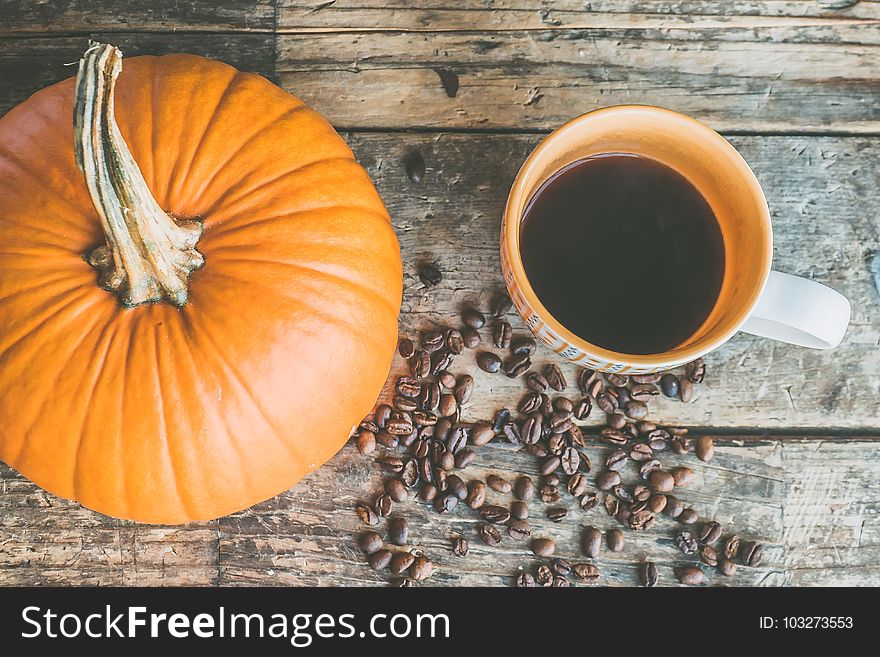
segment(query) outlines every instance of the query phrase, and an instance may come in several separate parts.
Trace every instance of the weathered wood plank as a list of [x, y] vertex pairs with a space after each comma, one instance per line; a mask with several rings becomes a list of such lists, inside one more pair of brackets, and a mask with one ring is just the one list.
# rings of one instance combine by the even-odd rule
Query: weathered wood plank
[[228, 0], [219, 3], [212, 0], [189, 0], [182, 2], [175, 0], [102, 0], [98, 2], [91, 0], [68, 0], [64, 2], [21, 0], [5, 0], [0, 6], [0, 34], [35, 34], [46, 35], [54, 33], [70, 34], [79, 32], [112, 31], [272, 31], [275, 23], [274, 0]]
[[551, 29], [603, 27], [674, 27], [684, 25], [735, 27], [818, 25], [861, 23], [880, 18], [880, 4], [873, 2], [811, 2], [780, 0], [745, 2], [731, 2], [723, 0], [689, 0], [681, 3], [664, 0], [603, 0], [587, 2], [580, 0], [510, 0], [499, 2], [486, 2], [482, 0], [460, 0], [456, 2], [445, 0], [391, 0], [376, 4], [353, 0], [279, 0], [279, 30], [366, 30], [476, 30]]
[[[844, 26], [773, 28], [598, 29], [496, 32], [395, 32], [279, 34], [277, 74], [283, 86], [324, 112], [335, 125], [344, 128], [392, 128], [550, 130], [576, 115], [603, 106], [628, 103], [660, 105], [695, 116], [722, 131], [847, 132], [876, 132], [880, 127], [880, 113], [876, 100], [880, 65], [874, 53], [880, 40], [880, 25]], [[458, 91], [449, 98], [436, 69], [447, 69], [458, 76]]]
[[[767, 195], [775, 226], [775, 268], [823, 282], [843, 291], [853, 302], [852, 324], [842, 345], [834, 351], [809, 350], [740, 334], [707, 358], [710, 372], [695, 401], [688, 405], [660, 400], [651, 405], [658, 418], [693, 426], [791, 429], [832, 427], [880, 431], [880, 311], [878, 285], [870, 267], [880, 249], [880, 219], [872, 205], [880, 172], [880, 140], [864, 138], [737, 137], [732, 140], [756, 172]], [[432, 324], [458, 325], [457, 311], [466, 303], [487, 309], [496, 291], [502, 287], [497, 241], [504, 202], [516, 170], [540, 137], [508, 135], [355, 134], [347, 136], [356, 154], [374, 178], [396, 224], [405, 264], [405, 289], [401, 327], [411, 333]], [[493, 408], [520, 397], [523, 384], [502, 376], [476, 372], [478, 386], [472, 402], [473, 409]], [[420, 148], [428, 166], [423, 184], [412, 184], [405, 176], [401, 162], [409, 148]], [[445, 276], [442, 285], [426, 291], [417, 279], [417, 268], [425, 260], [436, 261]], [[552, 357], [542, 346], [534, 362], [541, 364]], [[510, 315], [516, 331], [526, 332], [520, 319]], [[585, 247], [584, 268], [589, 271], [589, 247]], [[474, 353], [466, 353], [460, 362], [471, 364]], [[569, 380], [574, 380], [575, 368], [568, 365]], [[397, 359], [394, 370], [399, 373], [404, 366]]]
[[248, 34], [222, 33], [212, 34], [91, 32], [87, 35], [77, 36], [20, 38], [0, 38], [0, 115], [33, 93], [49, 85], [76, 74], [75, 66], [88, 44], [88, 38], [106, 41], [119, 46], [126, 57], [142, 54], [164, 54], [176, 52], [186, 52], [219, 59], [245, 71], [258, 73], [272, 79], [274, 68], [274, 37], [270, 34]]

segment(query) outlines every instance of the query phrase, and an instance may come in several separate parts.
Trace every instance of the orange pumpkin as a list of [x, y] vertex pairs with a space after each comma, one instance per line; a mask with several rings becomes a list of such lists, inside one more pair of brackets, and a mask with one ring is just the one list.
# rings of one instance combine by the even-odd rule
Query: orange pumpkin
[[120, 75], [121, 55], [114, 47], [93, 43], [80, 64], [79, 76], [40, 91], [0, 120], [0, 458], [45, 489], [110, 515], [147, 522], [177, 523], [229, 514], [280, 493], [333, 455], [372, 406], [387, 376], [396, 340], [402, 276], [399, 247], [385, 209], [370, 180], [331, 125], [302, 102], [258, 76], [196, 56], [137, 57], [127, 61]]

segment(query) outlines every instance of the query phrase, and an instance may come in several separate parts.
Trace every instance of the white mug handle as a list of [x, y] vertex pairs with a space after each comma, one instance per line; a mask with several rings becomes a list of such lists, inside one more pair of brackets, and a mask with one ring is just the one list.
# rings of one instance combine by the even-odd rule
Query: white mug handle
[[744, 332], [801, 346], [822, 349], [834, 348], [841, 342], [849, 323], [851, 309], [849, 300], [838, 292], [822, 284], [803, 278], [772, 270], [763, 291], [753, 311], [741, 328]]

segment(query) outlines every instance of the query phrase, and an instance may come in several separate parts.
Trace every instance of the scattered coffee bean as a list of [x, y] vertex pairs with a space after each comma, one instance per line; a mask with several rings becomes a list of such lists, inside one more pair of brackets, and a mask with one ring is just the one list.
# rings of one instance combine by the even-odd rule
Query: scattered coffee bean
[[655, 587], [659, 578], [659, 574], [657, 566], [652, 562], [647, 561], [640, 564], [638, 571], [640, 583], [644, 587]]
[[553, 522], [560, 522], [566, 517], [567, 513], [567, 509], [562, 507], [557, 507], [546, 510], [546, 514], [547, 518]]
[[356, 513], [362, 522], [368, 525], [373, 526], [377, 525], [379, 521], [378, 517], [374, 510], [364, 503], [358, 503], [355, 507]]
[[512, 354], [533, 356], [537, 349], [537, 343], [532, 337], [519, 337], [512, 340], [510, 344]]
[[705, 583], [705, 576], [701, 568], [697, 566], [688, 566], [686, 567], [676, 567], [674, 570], [675, 575], [682, 584], [687, 585], [699, 585]]
[[609, 393], [605, 392], [596, 397], [596, 404], [602, 411], [609, 415], [615, 412], [618, 407], [618, 402], [616, 398]]
[[510, 506], [511, 517], [517, 520], [523, 520], [528, 518], [528, 506], [525, 501], [517, 500], [512, 502]]
[[667, 493], [673, 490], [675, 483], [673, 475], [663, 470], [654, 470], [650, 475], [648, 479], [652, 487], [656, 492]]
[[660, 493], [655, 493], [648, 499], [648, 508], [654, 513], [660, 513], [664, 511], [667, 505], [667, 495]]
[[531, 526], [523, 519], [512, 519], [508, 525], [508, 535], [515, 540], [526, 540], [530, 538], [531, 534]]
[[717, 552], [711, 545], [704, 545], [699, 548], [700, 561], [708, 565], [714, 567], [718, 565], [718, 559]]
[[686, 366], [686, 372], [689, 380], [693, 383], [698, 384], [704, 381], [706, 367], [703, 358], [698, 358], [698, 359], [690, 363]]
[[695, 555], [699, 548], [699, 544], [695, 536], [688, 531], [682, 531], [677, 533], [673, 541], [676, 547], [683, 553], [687, 555]]
[[578, 472], [570, 476], [567, 485], [568, 492], [575, 497], [579, 497], [585, 493], [588, 487], [587, 477], [582, 473]]
[[561, 462], [560, 458], [557, 456], [551, 456], [553, 455], [547, 457], [541, 462], [539, 470], [542, 475], [548, 475], [554, 472], [560, 466]]
[[621, 483], [621, 477], [618, 472], [611, 470], [607, 470], [597, 474], [596, 481], [596, 485], [600, 490], [605, 491], [609, 490]]
[[553, 573], [549, 566], [545, 564], [541, 564], [537, 569], [535, 578], [538, 585], [543, 587], [547, 587], [552, 585], [554, 577]]
[[479, 333], [476, 329], [469, 327], [464, 327], [461, 331], [464, 347], [470, 349], [474, 349], [481, 344], [481, 338]]
[[624, 469], [628, 460], [628, 457], [626, 452], [622, 450], [615, 450], [610, 453], [606, 459], [605, 464], [606, 469], [619, 472]]
[[491, 314], [496, 318], [502, 318], [511, 312], [513, 304], [508, 294], [504, 293], [501, 293], [493, 300], [491, 308]]
[[377, 571], [382, 570], [388, 566], [392, 559], [392, 552], [387, 549], [380, 549], [368, 555], [367, 561], [372, 568]]
[[437, 488], [434, 484], [427, 483], [423, 484], [419, 493], [419, 499], [425, 502], [430, 502], [436, 499], [436, 497], [439, 492]]
[[409, 363], [410, 369], [412, 376], [418, 379], [422, 379], [430, 375], [432, 368], [431, 354], [424, 350], [419, 350], [410, 358]]
[[471, 398], [474, 386], [474, 379], [470, 375], [464, 374], [459, 376], [454, 390], [454, 394], [457, 401], [460, 405], [467, 404], [470, 399]]
[[697, 439], [696, 446], [696, 456], [702, 461], [707, 462], [711, 461], [714, 456], [715, 447], [713, 438], [708, 436], [702, 436]]
[[378, 517], [385, 517], [390, 514], [392, 507], [392, 501], [391, 497], [384, 493], [380, 493], [375, 499], [373, 508]]
[[385, 480], [385, 493], [395, 502], [402, 502], [406, 501], [408, 497], [408, 493], [403, 483], [398, 479], [392, 479], [390, 478]]
[[[507, 321], [497, 321], [493, 328], [493, 343], [497, 348], [506, 349], [511, 346], [512, 332], [512, 327]], [[517, 355], [524, 355], [528, 358], [528, 354], [517, 354], [513, 352]]]
[[477, 528], [478, 536], [482, 542], [492, 547], [499, 545], [501, 542], [501, 536], [499, 531], [492, 524], [482, 523]]
[[723, 558], [719, 564], [718, 568], [720, 573], [724, 576], [729, 577], [735, 575], [737, 567], [734, 562]]
[[468, 485], [468, 494], [466, 499], [467, 505], [476, 510], [481, 508], [485, 502], [486, 496], [486, 486], [481, 480], [472, 480]]
[[485, 316], [474, 308], [468, 307], [463, 310], [461, 315], [463, 323], [468, 327], [474, 329], [480, 329], [485, 325], [486, 321]]
[[567, 447], [562, 453], [560, 458], [561, 462], [561, 466], [564, 472], [569, 475], [573, 475], [578, 472], [581, 460], [580, 453], [572, 447]]
[[545, 558], [554, 555], [556, 548], [556, 544], [552, 539], [546, 538], [532, 539], [531, 546], [532, 551], [536, 556]]
[[463, 480], [458, 475], [452, 474], [447, 477], [447, 483], [446, 487], [448, 491], [453, 493], [461, 500], [465, 500], [468, 494], [468, 490]]
[[644, 402], [638, 401], [631, 401], [625, 404], [625, 414], [634, 420], [642, 420], [648, 416], [648, 407]]
[[362, 533], [359, 539], [359, 546], [363, 553], [368, 555], [372, 554], [382, 548], [383, 544], [382, 538], [376, 531], [371, 531]]
[[589, 526], [584, 529], [582, 540], [582, 549], [585, 555], [591, 558], [597, 558], [601, 552], [602, 542], [602, 536], [601, 532], [597, 527]]
[[727, 559], [732, 561], [738, 557], [740, 552], [741, 538], [737, 535], [733, 535], [726, 539], [723, 545], [723, 553], [726, 558]]
[[530, 588], [538, 586], [534, 577], [534, 576], [527, 572], [523, 572], [518, 575], [516, 581], [516, 586], [520, 588]]
[[603, 500], [603, 505], [606, 511], [607, 515], [612, 516], [616, 516], [620, 508], [620, 503], [618, 499], [610, 493], [606, 493]]
[[410, 577], [415, 581], [422, 581], [429, 578], [433, 573], [433, 563], [429, 558], [419, 555], [421, 556], [416, 556], [409, 570]]
[[694, 393], [694, 384], [688, 379], [684, 379], [680, 381], [679, 397], [683, 403], [689, 403], [693, 399]]
[[671, 373], [667, 373], [662, 376], [659, 383], [661, 390], [666, 397], [673, 398], [678, 396], [680, 387], [679, 381], [678, 377]]
[[484, 505], [479, 510], [481, 518], [487, 522], [495, 524], [502, 524], [507, 522], [510, 518], [510, 513], [508, 508], [498, 505]]
[[695, 523], [698, 519], [698, 514], [695, 509], [689, 508], [684, 508], [680, 514], [677, 519], [680, 523], [688, 525]]
[[511, 493], [513, 486], [509, 481], [498, 475], [494, 474], [489, 474], [486, 479], [486, 482], [490, 488], [500, 493]]
[[544, 376], [537, 372], [529, 372], [525, 380], [527, 387], [531, 390], [540, 394], [544, 392], [549, 386], [547, 379]]
[[671, 518], [676, 519], [680, 517], [684, 510], [684, 503], [677, 497], [670, 495], [666, 495], [666, 504], [663, 510], [663, 514]]
[[548, 364], [544, 369], [544, 376], [550, 387], [559, 392], [563, 391], [567, 387], [567, 383], [561, 368], [555, 364]]
[[397, 552], [391, 557], [389, 569], [392, 574], [400, 575], [410, 568], [415, 559], [414, 555], [408, 552], [400, 551], [402, 552]]
[[452, 551], [454, 555], [460, 557], [464, 557], [468, 555], [469, 549], [469, 544], [467, 540], [463, 537], [457, 537], [453, 542]]
[[465, 469], [474, 462], [477, 456], [476, 452], [469, 448], [465, 448], [455, 454], [455, 468], [461, 470]]
[[441, 493], [435, 498], [434, 505], [435, 510], [439, 513], [449, 513], [455, 509], [460, 500], [456, 494], [451, 492]]
[[573, 565], [572, 570], [578, 579], [584, 581], [594, 581], [599, 578], [600, 574], [598, 567], [592, 564], [579, 563]]
[[702, 525], [697, 533], [697, 536], [702, 543], [708, 545], [714, 544], [721, 537], [722, 529], [720, 523], [713, 521], [708, 521]]
[[616, 528], [608, 529], [607, 536], [607, 544], [609, 549], [613, 552], [621, 552], [624, 547], [624, 535], [622, 531]]
[[686, 467], [681, 467], [673, 469], [670, 473], [673, 477], [675, 487], [687, 487], [692, 483], [695, 475], [694, 471]]
[[358, 434], [357, 441], [357, 448], [360, 454], [365, 455], [373, 453], [376, 447], [376, 434], [369, 431], [362, 431]]
[[506, 375], [510, 378], [515, 378], [523, 374], [531, 368], [531, 361], [528, 355], [524, 354], [514, 354], [504, 361], [503, 366]]
[[755, 541], [741, 541], [741, 555], [743, 564], [750, 567], [756, 567], [760, 565], [763, 553], [763, 546]]
[[502, 362], [499, 356], [491, 352], [480, 352], [477, 357], [477, 365], [484, 371], [490, 373], [497, 373], [501, 368]]
[[440, 331], [432, 330], [422, 334], [421, 344], [423, 349], [428, 352], [433, 353], [444, 347], [445, 343], [444, 335]]

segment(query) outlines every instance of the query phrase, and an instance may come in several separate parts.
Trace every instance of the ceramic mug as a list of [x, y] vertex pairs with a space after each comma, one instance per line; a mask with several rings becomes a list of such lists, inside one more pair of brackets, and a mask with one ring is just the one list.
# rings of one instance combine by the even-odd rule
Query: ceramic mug
[[[683, 365], [717, 348], [739, 331], [808, 347], [827, 349], [839, 345], [849, 323], [850, 303], [843, 295], [820, 283], [770, 270], [773, 249], [770, 213], [760, 185], [745, 160], [722, 136], [700, 122], [672, 111], [648, 106], [615, 106], [585, 114], [560, 127], [539, 144], [522, 165], [508, 197], [501, 228], [501, 260], [506, 286], [519, 313], [538, 339], [561, 356], [585, 366], [609, 372], [647, 373]], [[690, 338], [667, 352], [639, 356], [615, 352], [587, 342], [566, 328], [549, 313], [530, 285], [520, 257], [520, 225], [529, 201], [547, 180], [566, 166], [588, 157], [608, 153], [630, 153], [650, 158], [669, 166], [687, 179], [708, 202], [720, 225], [724, 241], [726, 268], [719, 296], [707, 319]], [[603, 245], [583, 244], [584, 256]]]

